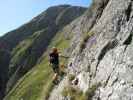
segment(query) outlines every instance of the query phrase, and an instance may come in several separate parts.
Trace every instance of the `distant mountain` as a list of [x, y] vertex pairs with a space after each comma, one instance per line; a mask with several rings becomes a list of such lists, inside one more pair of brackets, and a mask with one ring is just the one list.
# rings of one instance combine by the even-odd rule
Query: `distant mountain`
[[0, 39], [0, 45], [2, 45], [5, 49], [12, 50], [18, 43], [34, 33], [45, 28], [47, 28], [52, 27], [56, 29], [57, 27], [60, 28], [67, 24], [68, 24], [73, 20], [78, 17], [84, 12], [86, 8], [79, 7], [67, 5], [63, 5], [59, 6], [56, 6], [48, 8], [47, 10], [41, 13], [41, 14], [34, 18], [29, 22], [25, 24], [20, 27], [19, 28], [7, 33], [2, 37]]

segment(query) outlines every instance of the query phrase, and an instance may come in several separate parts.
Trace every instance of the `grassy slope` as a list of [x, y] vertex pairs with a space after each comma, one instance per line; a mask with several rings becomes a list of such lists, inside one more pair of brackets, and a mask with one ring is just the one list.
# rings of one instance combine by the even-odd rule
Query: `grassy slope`
[[15, 47], [14, 50], [12, 52], [13, 57], [12, 57], [11, 61], [10, 72], [11, 70], [10, 74], [14, 73], [14, 72], [17, 68], [19, 66], [15, 66], [17, 65], [21, 62], [25, 60], [24, 59], [28, 61], [29, 62], [29, 65], [32, 65], [30, 63], [33, 63], [34, 62], [33, 58], [33, 56], [31, 60], [33, 61], [30, 61], [30, 58], [32, 57], [29, 56], [28, 49], [29, 49], [32, 44], [33, 46], [34, 41], [37, 40], [37, 39], [41, 33], [45, 31], [46, 30], [40, 30], [42, 31], [38, 31], [33, 34], [33, 35], [21, 42], [20, 43], [17, 47], [16, 45], [16, 49]]
[[[5, 100], [22, 100], [20, 99], [27, 100], [44, 100], [44, 98], [46, 99], [48, 97], [49, 93], [51, 90], [53, 86], [52, 82], [52, 78], [53, 74], [52, 70], [49, 65], [48, 61], [48, 57], [46, 56], [44, 56], [42, 61], [41, 62], [41, 63], [36, 66], [31, 70], [22, 78], [18, 81], [18, 82], [6, 97]], [[63, 33], [58, 33], [52, 41], [50, 45], [49, 44], [49, 48], [53, 46], [55, 46], [61, 49], [59, 50], [61, 51], [65, 51], [63, 50], [69, 46], [69, 42], [70, 40], [65, 39]], [[65, 59], [62, 58], [61, 61], [62, 62], [64, 63]], [[47, 55], [46, 52], [45, 55]]]

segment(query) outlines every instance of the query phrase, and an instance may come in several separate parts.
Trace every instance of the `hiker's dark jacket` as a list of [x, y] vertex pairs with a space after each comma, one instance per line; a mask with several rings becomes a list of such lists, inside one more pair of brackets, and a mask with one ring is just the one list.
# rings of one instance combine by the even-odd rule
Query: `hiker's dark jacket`
[[49, 54], [50, 58], [50, 63], [58, 65], [59, 63], [59, 54], [57, 53], [51, 53]]

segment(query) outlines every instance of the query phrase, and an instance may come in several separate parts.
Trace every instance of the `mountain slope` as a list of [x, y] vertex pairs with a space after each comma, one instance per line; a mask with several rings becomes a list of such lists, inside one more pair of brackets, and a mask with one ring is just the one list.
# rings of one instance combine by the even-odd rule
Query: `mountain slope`
[[[27, 100], [42, 100], [48, 98], [49, 94], [52, 89], [54, 85], [52, 82], [52, 78], [54, 73], [49, 65], [48, 57], [47, 56], [50, 48], [54, 46], [58, 47], [63, 54], [64, 54], [63, 51], [67, 49], [69, 46], [69, 44], [70, 40], [66, 39], [65, 36], [64, 31], [58, 33], [56, 33], [58, 34], [54, 37], [49, 46], [47, 52], [45, 52], [39, 63], [25, 75], [21, 78], [11, 91], [9, 93], [6, 97], [5, 100], [16, 100], [24, 98], [22, 99]], [[66, 59], [65, 58], [61, 58], [61, 63], [66, 63]]]
[[[50, 43], [57, 33], [59, 34], [57, 39], [60, 41], [57, 41], [58, 43], [63, 41], [63, 38], [60, 32], [63, 28], [65, 26], [75, 19], [82, 15], [85, 12], [86, 8], [76, 6], [64, 5], [59, 5], [61, 6], [56, 6], [48, 8], [45, 12], [42, 13], [38, 16], [33, 19], [28, 23], [13, 31], [8, 33], [0, 39], [0, 44], [3, 49], [7, 49], [11, 54], [11, 58], [9, 66], [9, 79], [7, 85], [6, 91], [9, 92], [18, 80], [24, 75], [32, 68], [34, 67], [40, 58], [46, 50]], [[59, 39], [59, 37], [62, 37], [62, 39], [61, 38]], [[61, 44], [63, 45], [67, 44], [65, 43], [66, 44]]]

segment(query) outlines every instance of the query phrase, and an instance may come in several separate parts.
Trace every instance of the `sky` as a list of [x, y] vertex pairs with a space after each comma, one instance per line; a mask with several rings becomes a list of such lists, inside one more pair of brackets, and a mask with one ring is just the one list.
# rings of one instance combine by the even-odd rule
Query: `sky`
[[0, 36], [4, 35], [5, 33], [17, 28], [23, 24], [31, 20], [31, 19], [39, 14], [48, 8], [48, 7], [61, 4], [69, 4], [73, 5], [82, 6], [88, 7], [91, 3], [91, 0], [0, 0]]

